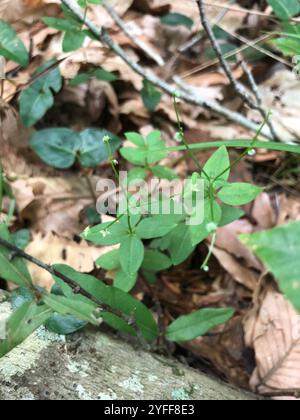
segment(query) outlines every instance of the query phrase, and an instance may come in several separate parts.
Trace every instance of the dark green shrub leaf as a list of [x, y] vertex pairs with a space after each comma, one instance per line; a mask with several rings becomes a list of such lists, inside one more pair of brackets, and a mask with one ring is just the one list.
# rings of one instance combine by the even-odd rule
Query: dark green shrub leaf
[[80, 133], [81, 141], [79, 152], [79, 159], [81, 166], [86, 167], [96, 167], [102, 162], [108, 160], [108, 150], [106, 145], [104, 144], [103, 140], [105, 136], [109, 136], [111, 140], [110, 139], [110, 144], [112, 152], [118, 149], [121, 143], [121, 139], [110, 132], [106, 130], [103, 130], [91, 128], [85, 130]]
[[226, 322], [231, 319], [234, 314], [234, 310], [229, 308], [225, 309], [203, 309], [195, 312], [189, 315], [182, 316], [177, 319], [167, 328], [166, 333], [166, 338], [171, 341], [176, 341], [180, 342], [192, 340], [200, 336], [204, 335], [212, 329]]
[[241, 235], [239, 239], [246, 245], [262, 260], [270, 272], [272, 272], [279, 284], [282, 291], [293, 304], [299, 312], [300, 310], [300, 261], [299, 257], [300, 253], [300, 222], [293, 222], [286, 225], [275, 228], [271, 230], [257, 233], [250, 235]]
[[143, 88], [141, 92], [142, 98], [145, 106], [150, 112], [154, 112], [158, 105], [160, 101], [162, 96], [161, 92], [157, 90], [155, 86], [152, 83], [145, 79], [143, 83]]
[[2, 56], [9, 60], [11, 60], [19, 64], [23, 67], [27, 67], [29, 63], [29, 55], [22, 41], [20, 40], [15, 31], [8, 23], [0, 19], [0, 56]]
[[52, 129], [46, 129], [34, 133], [30, 140], [30, 145], [40, 158], [47, 164], [59, 169], [65, 169], [70, 167], [75, 163], [77, 151], [79, 150], [81, 142], [79, 135], [71, 130], [64, 128], [54, 128]]
[[182, 14], [178, 13], [168, 13], [161, 18], [161, 23], [165, 25], [172, 26], [179, 26], [181, 25], [186, 27], [190, 29], [194, 26], [194, 21], [188, 17]]
[[21, 119], [25, 127], [31, 127], [40, 120], [53, 105], [54, 101], [53, 92], [58, 93], [62, 87], [62, 78], [58, 67], [57, 66], [53, 68], [54, 62], [51, 61], [41, 66], [34, 74], [35, 80], [29, 87], [23, 90], [19, 98], [20, 112]]
[[86, 35], [83, 31], [79, 30], [75, 30], [77, 31], [67, 31], [64, 36], [63, 41], [63, 51], [66, 52], [70, 52], [75, 51], [81, 48], [82, 47], [86, 37]]
[[34, 301], [35, 300], [35, 296], [31, 289], [30, 289], [26, 287], [20, 287], [12, 291], [11, 295], [11, 299], [12, 309], [15, 311], [26, 303], [30, 303]]
[[74, 333], [80, 330], [86, 326], [88, 322], [83, 321], [72, 315], [66, 315], [54, 314], [44, 324], [47, 329], [51, 332], [61, 335], [69, 335]]

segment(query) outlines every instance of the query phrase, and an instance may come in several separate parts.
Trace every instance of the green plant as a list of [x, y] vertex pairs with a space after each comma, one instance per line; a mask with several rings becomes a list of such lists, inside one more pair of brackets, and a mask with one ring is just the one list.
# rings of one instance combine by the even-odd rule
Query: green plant
[[300, 222], [292, 222], [286, 225], [277, 227], [271, 230], [257, 233], [250, 235], [242, 235], [240, 238], [264, 263], [269, 271], [273, 273], [282, 291], [293, 304], [298, 311], [300, 311], [300, 279], [299, 275], [300, 271], [300, 263], [299, 259], [300, 251]]
[[[4, 195], [9, 197], [11, 206], [7, 219], [0, 227], [0, 277], [19, 286], [12, 294], [13, 313], [7, 324], [7, 338], [0, 342], [0, 356], [4, 355], [42, 325], [59, 334], [70, 334], [89, 323], [97, 327], [102, 322], [123, 333], [142, 336], [145, 341], [153, 342], [158, 336], [158, 327], [150, 309], [130, 294], [140, 275], [153, 284], [157, 279], [157, 273], [183, 262], [192, 255], [198, 244], [211, 237], [211, 247], [200, 268], [207, 271], [218, 228], [242, 217], [243, 211], [239, 207], [254, 200], [263, 189], [249, 184], [229, 182], [230, 170], [245, 156], [256, 148], [278, 150], [300, 153], [300, 146], [258, 141], [259, 133], [251, 140], [213, 142], [189, 145], [186, 140], [177, 103], [178, 95], [174, 95], [174, 107], [177, 115], [178, 131], [176, 138], [181, 144], [172, 148], [167, 148], [159, 131], [152, 132], [145, 138], [138, 133], [127, 133], [126, 137], [133, 147], [123, 147], [120, 152], [123, 158], [134, 166], [128, 174], [128, 184], [121, 184], [125, 203], [121, 205], [114, 221], [89, 227], [81, 234], [83, 238], [100, 246], [115, 245], [116, 249], [97, 259], [96, 264], [105, 270], [114, 271], [114, 285], [109, 286], [96, 277], [76, 272], [73, 268], [65, 265], [46, 265], [22, 251], [28, 241], [28, 231], [20, 231], [12, 235], [8, 228], [14, 209], [14, 198], [2, 170], [0, 172], [0, 206]], [[77, 162], [83, 167], [92, 168], [109, 159], [117, 181], [121, 181], [113, 154], [121, 144], [120, 139], [105, 130], [89, 129], [77, 133], [67, 128], [53, 128], [36, 132], [30, 140], [31, 146], [44, 162], [58, 169], [68, 169]], [[144, 207], [149, 206], [149, 196], [138, 202], [129, 187], [152, 176], [162, 180], [177, 180], [177, 173], [159, 163], [173, 150], [185, 150], [197, 165], [198, 171], [192, 174], [179, 198], [188, 199], [195, 207], [182, 214], [171, 212], [165, 215], [160, 206], [166, 199], [170, 209], [174, 208], [174, 196], [157, 198], [155, 204], [160, 210], [154, 214], [143, 212]], [[61, 90], [63, 82], [56, 60], [44, 64], [34, 73], [31, 81], [21, 94], [19, 99], [22, 122], [27, 128], [35, 125], [54, 104], [54, 95]], [[165, 338], [171, 341], [186, 341], [205, 334], [211, 329], [229, 320], [235, 314], [232, 308], [211, 309], [206, 308], [174, 320], [164, 331]], [[63, 48], [65, 52], [74, 51], [82, 46], [86, 38], [97, 39], [75, 14], [63, 6], [64, 19], [44, 18], [44, 23], [64, 33]], [[15, 32], [6, 22], [0, 20], [0, 54], [24, 67], [29, 64], [29, 55], [24, 45]], [[34, 285], [25, 261], [33, 263], [48, 271], [54, 277], [55, 285], [50, 292]], [[161, 93], [152, 83], [145, 79], [141, 94], [145, 105], [151, 113], [155, 110], [161, 98]], [[88, 69], [71, 81], [71, 85], [86, 83], [92, 78], [114, 82], [116, 76], [102, 69]], [[286, 23], [287, 18], [299, 12], [294, 1], [280, 3], [269, 0], [275, 12]], [[197, 192], [200, 184], [204, 186], [204, 220], [197, 224], [190, 223], [197, 206]], [[162, 23], [169, 25], [184, 25], [190, 29], [193, 22], [178, 14], [171, 14], [164, 17]], [[193, 151], [218, 148], [202, 168]], [[244, 152], [232, 163], [229, 158], [227, 147], [245, 148]], [[100, 0], [80, 0], [79, 4], [86, 10], [88, 3], [101, 4]], [[284, 291], [290, 290], [291, 284]]]

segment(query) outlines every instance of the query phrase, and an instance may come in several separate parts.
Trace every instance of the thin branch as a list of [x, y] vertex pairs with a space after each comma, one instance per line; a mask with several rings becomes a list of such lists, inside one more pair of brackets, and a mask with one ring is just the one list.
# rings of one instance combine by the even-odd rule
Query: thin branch
[[[195, 46], [196, 45], [203, 39], [203, 33], [201, 30], [201, 32], [197, 34], [190, 40], [186, 42], [177, 49], [179, 53], [184, 53]], [[213, 26], [221, 22], [228, 12], [228, 10], [227, 9], [223, 9], [217, 16], [214, 21]]]
[[[214, 34], [211, 26], [208, 21], [205, 11], [204, 0], [197, 0], [197, 2], [201, 20], [203, 27], [207, 34], [212, 46], [227, 77], [233, 87], [235, 91], [240, 97], [250, 108], [259, 112], [264, 120], [266, 120], [268, 114], [247, 92], [242, 84], [238, 82], [231, 70], [230, 66], [224, 57], [222, 51]], [[273, 140], [279, 140], [273, 128], [273, 126], [268, 124], [272, 135]]]
[[[170, 96], [179, 95], [181, 99], [193, 105], [199, 106], [212, 112], [223, 116], [229, 120], [234, 122], [254, 132], [258, 131], [259, 127], [257, 124], [251, 121], [241, 114], [230, 110], [226, 108], [214, 101], [210, 101], [200, 97], [191, 95], [177, 89], [173, 86], [158, 77], [152, 71], [147, 71], [141, 66], [130, 58], [120, 46], [111, 38], [103, 27], [99, 28], [89, 19], [84, 19], [84, 15], [80, 7], [76, 4], [74, 0], [61, 0], [61, 2], [71, 10], [87, 27], [101, 42], [105, 44], [118, 56], [132, 68], [135, 72]], [[271, 141], [272, 137], [267, 129], [262, 134]]]
[[[249, 48], [252, 47], [254, 48], [257, 44], [267, 40], [271, 38], [274, 35], [270, 34], [266, 34], [257, 39], [257, 40], [246, 45], [243, 45], [223, 55], [224, 59], [228, 59], [238, 54], [243, 52]], [[199, 66], [197, 66], [190, 70], [180, 74], [180, 77], [185, 78], [202, 71], [207, 69], [208, 68], [216, 65], [220, 63], [218, 58], [211, 60], [206, 63]], [[291, 64], [287, 62], [288, 66], [292, 67], [292, 65]]]
[[270, 131], [275, 139], [278, 138], [275, 128], [268, 114], [264, 109], [262, 105], [262, 98], [259, 91], [257, 84], [252, 73], [250, 69], [245, 61], [242, 61], [241, 64], [243, 70], [246, 75], [251, 89], [254, 95], [256, 102], [258, 111], [259, 111], [261, 115], [264, 119], [269, 127]]
[[151, 47], [141, 40], [135, 36], [125, 23], [116, 12], [114, 8], [106, 1], [104, 1], [103, 6], [113, 20], [118, 26], [134, 44], [144, 52], [144, 54], [154, 61], [160, 66], [164, 66], [165, 63], [162, 57], [154, 51], [153, 51]]
[[[233, 12], [254, 15], [274, 20], [278, 21], [280, 19], [274, 15], [270, 15], [264, 12], [242, 8], [243, 7], [231, 6], [226, 4], [215, 2], [209, 2], [205, 1], [202, 3], [206, 6], [210, 7], [214, 7], [228, 10]], [[292, 17], [291, 19], [290, 17], [290, 21], [293, 22], [299, 23], [300, 19]]]
[[300, 389], [285, 389], [287, 390], [282, 389], [284, 390], [279, 390], [267, 392], [262, 392], [261, 395], [268, 398], [283, 397], [293, 397], [299, 399], [300, 399]]
[[18, 257], [28, 261], [41, 268], [49, 273], [53, 276], [57, 277], [64, 281], [68, 286], [70, 286], [74, 293], [79, 294], [79, 293], [87, 297], [98, 305], [104, 308], [104, 305], [96, 299], [92, 295], [81, 289], [77, 283], [73, 280], [56, 269], [52, 266], [47, 264], [28, 254], [26, 252], [0, 237], [0, 245], [7, 249], [7, 250], [11, 252], [11, 257], [14, 258]]

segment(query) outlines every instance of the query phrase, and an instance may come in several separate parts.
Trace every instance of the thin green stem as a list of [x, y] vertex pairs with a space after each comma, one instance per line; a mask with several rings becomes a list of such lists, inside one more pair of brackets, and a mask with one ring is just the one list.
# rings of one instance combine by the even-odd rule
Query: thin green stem
[[184, 145], [190, 156], [196, 165], [199, 171], [201, 176], [202, 172], [206, 177], [209, 181], [210, 180], [210, 176], [206, 173], [204, 169], [200, 164], [198, 160], [192, 151], [192, 150], [186, 139], [184, 130], [182, 125], [180, 112], [177, 105], [177, 96], [173, 94], [173, 102], [174, 108], [176, 115], [177, 124], [180, 136], [180, 138], [184, 144]]
[[208, 264], [213, 253], [213, 252], [215, 245], [217, 237], [217, 233], [215, 231], [212, 237], [212, 241], [209, 250], [208, 254], [205, 259], [201, 267], [201, 269], [207, 271], [208, 267]]

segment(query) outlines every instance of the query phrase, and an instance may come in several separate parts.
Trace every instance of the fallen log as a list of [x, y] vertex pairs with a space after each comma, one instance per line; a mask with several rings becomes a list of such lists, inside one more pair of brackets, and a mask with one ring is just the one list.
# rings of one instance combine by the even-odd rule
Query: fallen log
[[173, 359], [166, 358], [135, 347], [123, 340], [102, 332], [90, 330], [74, 335], [71, 339], [48, 332], [42, 327], [30, 337], [26, 341], [0, 360], [0, 400], [254, 400], [258, 397], [211, 378]]

